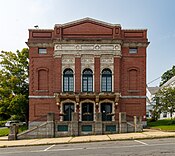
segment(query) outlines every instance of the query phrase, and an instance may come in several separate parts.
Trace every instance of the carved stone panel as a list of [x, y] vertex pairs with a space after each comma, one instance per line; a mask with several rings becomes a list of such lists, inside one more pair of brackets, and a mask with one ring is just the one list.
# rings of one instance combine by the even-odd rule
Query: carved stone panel
[[63, 55], [62, 58], [62, 71], [63, 71], [67, 68], [69, 68], [73, 70], [74, 72], [75, 70], [75, 59], [74, 55]]

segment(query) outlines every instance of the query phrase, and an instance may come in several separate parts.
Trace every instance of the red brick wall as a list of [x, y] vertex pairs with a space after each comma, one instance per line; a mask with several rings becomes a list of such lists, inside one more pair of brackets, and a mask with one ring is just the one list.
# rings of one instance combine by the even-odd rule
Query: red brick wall
[[57, 120], [59, 120], [59, 116], [57, 115], [59, 115], [58, 108], [55, 102], [55, 99], [30, 99], [29, 104], [29, 110], [30, 114], [29, 117], [29, 121], [34, 121], [32, 120], [39, 121], [46, 121], [46, 117], [48, 112], [54, 112], [55, 114], [56, 121]]
[[62, 73], [61, 58], [62, 57], [58, 58], [55, 58], [54, 61], [54, 92], [61, 92], [62, 90], [62, 74], [60, 73]]
[[77, 57], [75, 59], [75, 91], [76, 93], [80, 93], [81, 91], [81, 58]]
[[117, 57], [114, 57], [114, 92], [120, 92], [120, 70], [121, 60], [120, 62], [121, 58]]
[[[124, 47], [122, 48], [122, 52], [121, 67], [121, 91], [122, 95], [129, 95], [146, 96], [146, 57], [145, 48], [138, 48], [138, 53], [136, 54], [129, 54], [129, 49], [128, 47]], [[129, 88], [130, 84], [129, 83], [130, 81], [128, 80], [132, 80], [132, 88], [134, 87], [133, 85], [135, 84], [136, 91], [134, 92]], [[133, 74], [133, 78], [132, 75], [130, 72], [132, 70], [136, 70], [137, 72], [137, 79]], [[134, 83], [133, 81], [134, 79]]]
[[94, 68], [95, 66], [94, 70], [94, 74], [95, 78], [94, 77], [95, 83], [95, 92], [99, 93], [100, 91], [100, 58], [99, 57], [95, 57], [95, 61]]
[[[62, 43], [62, 39], [66, 39], [66, 43], [70, 40], [80, 43], [87, 39], [87, 43], [93, 43], [93, 40], [89, 40], [89, 39], [104, 40], [108, 39], [107, 43], [117, 40], [119, 40], [123, 43], [127, 42], [128, 43], [132, 42], [136, 43], [147, 43], [147, 30], [122, 30], [120, 26], [105, 25], [104, 23], [99, 23], [94, 21], [86, 20], [79, 22], [75, 23], [62, 27], [61, 25], [57, 26], [52, 30], [30, 30], [28, 43], [31, 43], [29, 50], [29, 57], [30, 61], [29, 66], [29, 80], [30, 78], [29, 95], [32, 96], [53, 96], [55, 92], [62, 92], [62, 65], [61, 58], [54, 58], [54, 47], [51, 47], [53, 43], [53, 39], [59, 40], [58, 42]], [[122, 97], [119, 101], [118, 112], [125, 111], [130, 115], [135, 115], [144, 116], [146, 112], [146, 99], [142, 99], [146, 94], [146, 47], [138, 47], [138, 54], [129, 54], [129, 47], [122, 47], [122, 54], [121, 58], [117, 57], [114, 57], [114, 92], [119, 92], [123, 96], [127, 97], [136, 96], [142, 96], [142, 98], [135, 99], [131, 98], [123, 99]], [[30, 121], [35, 120], [40, 116], [50, 111], [54, 112], [58, 114], [59, 112], [54, 98], [52, 99], [30, 99], [29, 105], [30, 109]], [[81, 58], [76, 56], [75, 61], [75, 92], [80, 94], [81, 90]], [[95, 56], [94, 71], [94, 82], [95, 92], [100, 93], [100, 58]], [[47, 71], [47, 75], [43, 76], [40, 80], [43, 83], [48, 83], [41, 85], [41, 87], [38, 86], [39, 77], [38, 76], [38, 71], [39, 69]], [[41, 44], [43, 46], [48, 45], [47, 50], [47, 54], [38, 54], [38, 47], [39, 49]], [[128, 72], [134, 70], [137, 74], [130, 73]], [[76, 37], [76, 41], [74, 40]], [[36, 45], [40, 46], [36, 47]], [[35, 46], [32, 45], [36, 44]]]

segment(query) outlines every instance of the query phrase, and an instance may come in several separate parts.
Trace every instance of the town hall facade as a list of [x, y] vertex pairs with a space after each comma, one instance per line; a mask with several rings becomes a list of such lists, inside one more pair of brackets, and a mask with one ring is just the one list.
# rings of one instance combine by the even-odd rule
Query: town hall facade
[[[126, 122], [132, 121], [133, 116], [141, 117], [142, 124], [145, 124], [146, 118], [146, 50], [149, 43], [147, 37], [147, 29], [124, 29], [118, 24], [111, 24], [89, 18], [79, 20], [64, 24], [56, 24], [53, 29], [29, 29], [29, 38], [27, 44], [29, 48], [29, 122], [30, 127], [46, 121], [48, 113], [54, 113], [55, 130], [59, 132], [76, 131], [78, 135], [84, 134], [80, 132], [95, 132], [97, 120], [102, 124], [101, 133], [109, 130], [118, 132], [118, 123], [120, 119], [120, 113], [125, 113]], [[76, 121], [77, 126], [73, 128], [69, 125]]]

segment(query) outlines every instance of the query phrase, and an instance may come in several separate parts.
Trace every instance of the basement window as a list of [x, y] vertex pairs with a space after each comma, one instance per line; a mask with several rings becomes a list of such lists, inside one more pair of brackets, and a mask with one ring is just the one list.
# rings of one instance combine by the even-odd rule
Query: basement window
[[39, 48], [38, 51], [39, 54], [47, 54], [47, 49], [45, 48]]
[[138, 50], [137, 48], [129, 48], [129, 53], [132, 54], [136, 54]]

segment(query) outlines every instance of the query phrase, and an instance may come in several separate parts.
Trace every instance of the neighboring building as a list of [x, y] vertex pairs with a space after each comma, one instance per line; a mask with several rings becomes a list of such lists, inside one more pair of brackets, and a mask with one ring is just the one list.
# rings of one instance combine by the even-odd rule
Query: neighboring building
[[175, 76], [174, 76], [165, 83], [161, 86], [161, 88], [166, 87], [175, 87]]
[[[165, 87], [175, 87], [175, 76], [172, 77], [172, 78], [165, 83], [160, 87], [147, 87], [147, 95], [146, 93], [147, 97], [146, 110], [146, 114], [147, 118], [151, 118], [152, 116], [152, 112], [154, 108], [153, 108], [155, 105], [155, 101], [153, 101], [153, 99], [155, 96], [155, 95], [159, 90], [160, 89], [164, 88]], [[158, 119], [162, 119], [171, 118], [170, 113], [166, 112], [162, 112], [160, 115], [160, 118]], [[175, 113], [173, 113], [173, 117], [175, 117]]]
[[29, 78], [30, 82], [29, 89], [29, 124], [31, 127], [40, 123], [46, 120], [46, 115], [50, 112], [55, 112], [55, 121], [67, 124], [71, 121], [73, 112], [75, 112], [79, 114], [77, 121], [80, 125], [85, 125], [82, 129], [92, 129], [97, 118], [96, 114], [100, 113], [102, 116], [102, 123], [108, 122], [109, 126], [112, 122], [117, 124], [120, 112], [126, 112], [126, 114], [128, 121], [134, 116], [141, 116], [144, 125], [146, 121], [146, 49], [149, 43], [147, 37], [147, 29], [128, 29], [124, 29], [118, 24], [111, 24], [89, 18], [83, 19], [64, 24], [56, 24], [54, 29], [29, 29], [29, 38], [27, 44], [29, 47], [29, 58], [30, 62], [29, 67]]
[[154, 99], [156, 92], [161, 88], [159, 87], [155, 86], [157, 87], [147, 87], [146, 89], [147, 93], [146, 96], [147, 94], [146, 107], [146, 116], [147, 118], [151, 118], [152, 116], [152, 112], [154, 108], [153, 108], [155, 104], [154, 100], [153, 102], [153, 97]]
[[[165, 87], [175, 87], [175, 76], [174, 76], [165, 83], [161, 86], [161, 89]], [[166, 112], [162, 112], [160, 115], [160, 119], [171, 118], [171, 117], [170, 113]], [[172, 116], [174, 119], [175, 115], [175, 111]]]

